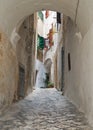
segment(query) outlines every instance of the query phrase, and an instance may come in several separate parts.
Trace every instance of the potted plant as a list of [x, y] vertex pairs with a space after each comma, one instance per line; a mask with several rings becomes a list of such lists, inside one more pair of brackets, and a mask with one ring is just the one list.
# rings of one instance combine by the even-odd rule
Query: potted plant
[[54, 88], [54, 83], [50, 82], [48, 84], [48, 88]]

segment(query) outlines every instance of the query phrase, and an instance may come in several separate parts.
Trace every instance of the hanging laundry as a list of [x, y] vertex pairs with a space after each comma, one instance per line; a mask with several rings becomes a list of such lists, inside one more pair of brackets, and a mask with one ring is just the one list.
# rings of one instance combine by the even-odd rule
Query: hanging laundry
[[43, 50], [45, 45], [45, 40], [42, 36], [38, 35], [37, 46], [37, 48]]
[[40, 12], [39, 10], [38, 15], [42, 21], [44, 20], [44, 16], [41, 10]]
[[53, 25], [52, 23], [52, 27], [49, 31], [48, 38], [46, 39], [49, 39], [49, 45], [50, 47], [54, 45], [53, 36], [54, 34]]
[[49, 16], [49, 10], [46, 10], [45, 15], [46, 18], [50, 17]]

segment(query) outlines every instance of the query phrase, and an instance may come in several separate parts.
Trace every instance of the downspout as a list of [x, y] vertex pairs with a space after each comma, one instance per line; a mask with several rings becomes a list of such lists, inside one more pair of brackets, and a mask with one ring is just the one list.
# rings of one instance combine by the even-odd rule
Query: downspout
[[75, 16], [75, 21], [74, 19], [75, 23], [76, 24], [78, 12], [78, 8], [79, 6], [80, 0], [78, 0], [77, 3]]

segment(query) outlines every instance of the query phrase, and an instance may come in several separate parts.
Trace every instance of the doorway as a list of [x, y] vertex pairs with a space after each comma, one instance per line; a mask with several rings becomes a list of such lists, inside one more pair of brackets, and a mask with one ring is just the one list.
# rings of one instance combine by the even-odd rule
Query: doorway
[[18, 96], [19, 100], [20, 98], [24, 98], [25, 94], [25, 71], [24, 67], [23, 67], [19, 65], [19, 77], [18, 90]]
[[62, 47], [61, 52], [62, 57], [61, 55], [62, 58], [61, 62], [62, 60], [62, 81], [61, 85], [62, 83], [61, 91], [65, 90], [64, 89], [64, 47]]

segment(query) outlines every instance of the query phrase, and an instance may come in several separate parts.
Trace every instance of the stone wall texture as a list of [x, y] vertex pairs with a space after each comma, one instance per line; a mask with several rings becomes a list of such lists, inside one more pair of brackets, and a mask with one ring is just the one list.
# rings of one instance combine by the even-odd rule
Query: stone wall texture
[[[23, 68], [25, 72], [25, 80], [24, 87], [25, 95], [26, 95], [31, 92], [32, 92], [34, 84], [35, 80], [34, 82], [35, 78], [34, 80], [35, 76], [34, 77], [35, 73], [35, 47], [34, 32], [34, 15], [30, 15], [32, 16], [27, 17], [25, 21], [22, 24], [20, 28], [18, 33], [20, 37], [20, 39], [18, 43], [17, 44], [16, 48], [18, 63], [19, 66], [23, 67]], [[20, 87], [22, 86], [17, 86]]]
[[12, 44], [11, 44], [6, 36], [0, 28], [1, 35], [0, 44], [0, 111], [1, 113], [3, 109], [4, 110], [5, 107], [6, 109], [6, 106], [10, 105], [12, 102], [14, 98], [14, 96], [16, 93], [17, 86], [18, 70], [17, 66], [18, 62], [17, 64], [17, 59], [15, 51], [12, 46]]
[[[26, 71], [25, 80], [25, 96], [32, 91], [33, 83], [34, 85], [35, 71], [35, 43], [32, 35], [32, 39], [28, 37], [26, 38], [28, 39], [27, 42], [25, 41], [26, 35], [27, 35], [31, 36], [29, 33], [28, 35], [26, 30], [25, 32], [25, 28], [24, 30], [22, 25], [19, 30], [19, 33], [21, 38], [17, 44], [16, 45], [16, 50], [14, 47], [11, 43], [4, 32], [0, 29], [0, 113], [2, 113], [9, 105], [13, 103], [13, 101], [18, 100], [17, 94], [18, 92], [19, 73], [19, 64], [23, 65]], [[31, 51], [29, 55], [29, 41], [30, 41], [32, 45], [31, 46], [30, 51]], [[29, 80], [29, 81], [26, 80], [30, 79]], [[28, 73], [29, 71], [29, 75]], [[32, 31], [33, 33], [33, 30]], [[28, 83], [29, 82], [31, 83]]]

